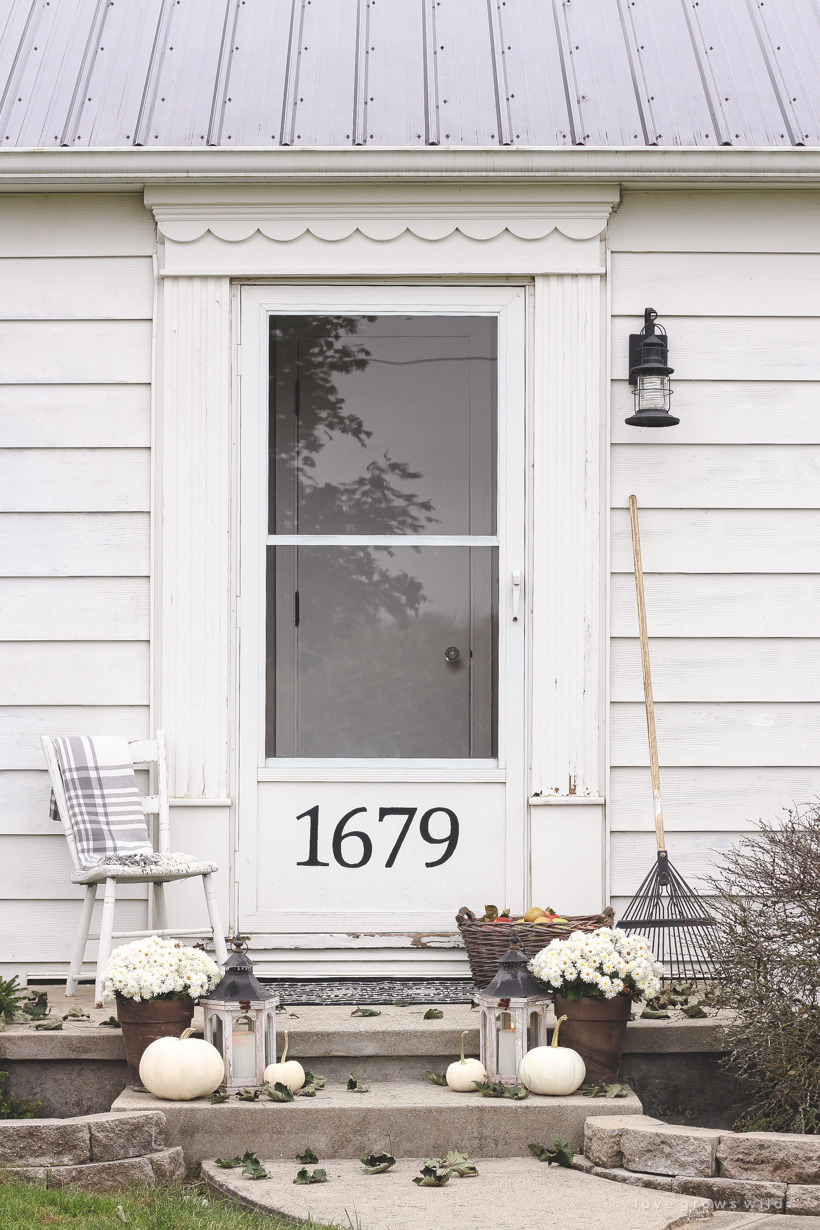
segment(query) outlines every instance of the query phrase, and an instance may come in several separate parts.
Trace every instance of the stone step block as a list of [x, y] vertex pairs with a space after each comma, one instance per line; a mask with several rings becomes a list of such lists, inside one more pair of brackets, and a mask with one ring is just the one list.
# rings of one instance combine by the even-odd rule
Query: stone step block
[[716, 1152], [721, 1139], [721, 1132], [703, 1128], [659, 1125], [653, 1126], [625, 1127], [621, 1134], [621, 1149], [624, 1168], [633, 1171], [665, 1175], [695, 1177], [710, 1177], [716, 1173]]
[[91, 1162], [108, 1162], [155, 1153], [165, 1149], [165, 1118], [161, 1111], [153, 1111], [135, 1115], [106, 1113], [86, 1118], [90, 1133]]
[[692, 1177], [677, 1177], [673, 1183], [673, 1191], [683, 1194], [711, 1199], [716, 1210], [768, 1213], [783, 1212], [785, 1204], [786, 1184], [778, 1183], [728, 1179], [715, 1176], [710, 1178]]
[[789, 1184], [786, 1193], [786, 1201], [785, 1212], [792, 1214], [820, 1216], [820, 1186], [810, 1186], [795, 1184]]
[[720, 1175], [727, 1178], [782, 1182], [801, 1185], [820, 1184], [820, 1138], [813, 1136], [759, 1132], [751, 1133], [723, 1134], [717, 1153]]
[[632, 1186], [641, 1187], [657, 1190], [671, 1192], [673, 1188], [674, 1179], [670, 1176], [666, 1176], [643, 1174], [639, 1174], [620, 1168], [606, 1168], [594, 1166], [591, 1172], [595, 1177], [603, 1178]]
[[79, 1165], [90, 1162], [90, 1143], [89, 1128], [86, 1122], [70, 1120], [23, 1120], [0, 1121], [0, 1166], [62, 1166]]
[[64, 1188], [98, 1194], [120, 1190], [132, 1183], [150, 1186], [154, 1186], [156, 1182], [154, 1171], [148, 1159], [143, 1157], [135, 1157], [115, 1161], [54, 1168], [49, 1170], [48, 1181], [49, 1188]]
[[[324, 1157], [357, 1158], [364, 1152], [386, 1150], [398, 1157], [430, 1156], [454, 1148], [482, 1157], [528, 1157], [530, 1141], [552, 1146], [556, 1137], [568, 1141], [573, 1151], [580, 1151], [591, 1100], [579, 1094], [556, 1098], [531, 1096], [523, 1101], [482, 1098], [478, 1093], [462, 1094], [424, 1082], [389, 1082], [373, 1085], [367, 1094], [349, 1093], [343, 1084], [329, 1084], [314, 1098], [296, 1098], [293, 1103], [277, 1104], [264, 1097], [252, 1103], [235, 1100], [213, 1106], [206, 1098], [188, 1102], [165, 1101], [128, 1089], [114, 1102], [115, 1112], [161, 1110], [166, 1116], [166, 1144], [184, 1148], [187, 1168], [194, 1173], [203, 1159], [240, 1154], [249, 1148], [269, 1158], [292, 1159], [308, 1145]], [[634, 1094], [609, 1105], [617, 1116], [641, 1115], [641, 1103]], [[600, 1103], [596, 1108], [601, 1116], [608, 1112]]]
[[625, 1115], [618, 1112], [599, 1115], [597, 1100], [594, 1109], [586, 1120], [584, 1132], [584, 1154], [594, 1165], [612, 1168], [622, 1167], [621, 1134], [625, 1128], [641, 1126], [650, 1127], [661, 1124], [661, 1121], [648, 1116]]

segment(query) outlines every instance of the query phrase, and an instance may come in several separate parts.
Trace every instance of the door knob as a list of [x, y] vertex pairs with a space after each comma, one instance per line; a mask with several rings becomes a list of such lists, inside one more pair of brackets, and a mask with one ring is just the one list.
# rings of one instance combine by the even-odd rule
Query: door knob
[[444, 656], [448, 664], [453, 665], [457, 664], [460, 658], [460, 652], [458, 648], [454, 646], [451, 646], [446, 649]]

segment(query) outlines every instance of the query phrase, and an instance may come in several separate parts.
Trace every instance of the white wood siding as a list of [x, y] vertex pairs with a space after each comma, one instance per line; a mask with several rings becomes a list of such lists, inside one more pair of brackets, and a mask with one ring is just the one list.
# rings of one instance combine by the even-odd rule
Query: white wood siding
[[[612, 328], [610, 707], [611, 770], [608, 803], [611, 899], [620, 910], [653, 863], [653, 819], [627, 503], [630, 492], [638, 497], [665, 821], [671, 859], [694, 888], [706, 891], [706, 878], [718, 855], [761, 819], [776, 820], [782, 808], [820, 797], [820, 416], [820, 270], [817, 192], [627, 193], [610, 225]], [[624, 425], [632, 401], [627, 379], [627, 334], [638, 331], [645, 306], [655, 307], [668, 331], [678, 427], [653, 431]]]
[[[49, 788], [39, 743], [39, 733], [116, 733], [138, 738], [149, 734], [150, 407], [153, 224], [139, 194], [6, 195], [0, 202], [0, 861], [17, 873], [4, 877], [0, 908], [0, 971], [31, 972], [66, 969], [83, 891], [69, 884], [70, 864], [64, 838], [47, 816]], [[116, 926], [145, 926], [145, 888], [140, 886], [124, 892]]]

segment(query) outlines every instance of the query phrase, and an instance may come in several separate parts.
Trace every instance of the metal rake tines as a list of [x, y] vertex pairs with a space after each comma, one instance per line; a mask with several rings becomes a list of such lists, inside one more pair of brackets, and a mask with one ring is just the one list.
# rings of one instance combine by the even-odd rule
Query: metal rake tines
[[716, 935], [716, 925], [705, 903], [693, 891], [669, 862], [666, 852], [662, 850], [656, 863], [644, 880], [617, 925], [620, 929], [645, 937], [664, 970], [663, 981], [714, 981], [718, 973], [709, 955]]

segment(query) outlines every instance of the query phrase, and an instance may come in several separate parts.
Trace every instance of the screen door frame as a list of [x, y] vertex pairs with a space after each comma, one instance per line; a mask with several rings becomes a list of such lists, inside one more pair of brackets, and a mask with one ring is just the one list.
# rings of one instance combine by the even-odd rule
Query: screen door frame
[[[526, 567], [526, 476], [527, 394], [526, 351], [528, 294], [526, 285], [471, 285], [253, 284], [238, 286], [236, 343], [239, 391], [237, 627], [238, 645], [238, 736], [236, 862], [236, 915], [244, 932], [271, 932], [270, 915], [258, 918], [254, 869], [258, 838], [258, 788], [261, 781], [505, 783], [506, 902], [523, 905], [528, 878], [527, 797], [526, 629], [528, 602]], [[266, 551], [268, 535], [268, 380], [270, 316], [365, 315], [486, 315], [497, 318], [498, 367], [497, 534], [499, 577], [498, 612], [498, 755], [496, 759], [320, 758], [265, 758], [265, 721]], [[277, 931], [299, 930], [297, 920], [284, 918]], [[419, 534], [419, 545], [434, 545], [436, 538]], [[354, 929], [358, 921], [352, 914], [345, 924]]]

